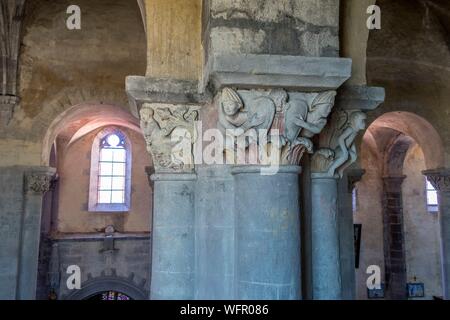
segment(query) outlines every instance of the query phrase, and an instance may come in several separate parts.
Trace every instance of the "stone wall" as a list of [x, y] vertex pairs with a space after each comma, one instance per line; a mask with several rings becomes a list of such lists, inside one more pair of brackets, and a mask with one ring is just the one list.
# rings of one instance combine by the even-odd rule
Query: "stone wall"
[[440, 237], [438, 214], [437, 212], [428, 212], [427, 205], [425, 183], [425, 178], [421, 171], [425, 170], [424, 163], [424, 156], [419, 146], [415, 145], [409, 150], [404, 163], [404, 173], [407, 177], [403, 183], [403, 204], [404, 226], [407, 280], [409, 282], [423, 282], [425, 285], [425, 299], [430, 299], [434, 296], [442, 296], [441, 276]]
[[58, 170], [59, 178], [59, 198], [56, 228], [58, 232], [74, 233], [79, 232], [97, 232], [112, 224], [118, 232], [138, 232], [149, 231], [151, 227], [152, 197], [152, 190], [149, 185], [148, 179], [145, 173], [145, 167], [151, 164], [150, 157], [146, 150], [145, 142], [141, 134], [127, 128], [120, 128], [131, 142], [131, 157], [132, 161], [131, 168], [131, 209], [127, 212], [89, 212], [88, 207], [92, 143], [99, 130], [91, 132], [64, 149], [63, 153], [59, 158]]
[[19, 88], [20, 104], [15, 110], [14, 116], [8, 126], [0, 125], [0, 146], [2, 150], [0, 165], [39, 165], [41, 161], [42, 141], [49, 126], [56, 117], [74, 105], [87, 102], [108, 103], [121, 106], [128, 111], [127, 98], [124, 89], [125, 76], [133, 73], [142, 75], [145, 71], [146, 49], [145, 34], [141, 16], [137, 2], [130, 0], [105, 0], [95, 1], [81, 0], [76, 2], [81, 10], [81, 30], [67, 30], [66, 21], [69, 16], [66, 12], [68, 6], [74, 4], [70, 1], [33, 0], [27, 2], [22, 32], [23, 37], [19, 64], [20, 70]]
[[[424, 156], [419, 146], [414, 144], [408, 152], [404, 164], [403, 172], [406, 177], [402, 185], [403, 225], [403, 245], [405, 249], [406, 269], [406, 282], [423, 282], [425, 286], [425, 299], [430, 299], [434, 296], [442, 296], [440, 268], [439, 227], [436, 213], [428, 213], [426, 203], [425, 178], [421, 172], [425, 167]], [[376, 154], [371, 154], [371, 149], [365, 146], [362, 150], [361, 160], [366, 172], [361, 181], [357, 185], [357, 209], [354, 219], [356, 223], [362, 223], [362, 233], [360, 259], [360, 267], [356, 271], [356, 299], [367, 299], [366, 281], [368, 276], [365, 271], [369, 265], [379, 265], [382, 272], [382, 282], [384, 282], [384, 275], [383, 222], [382, 193], [383, 189], [382, 176]]]
[[210, 17], [204, 22], [204, 28], [210, 28], [210, 37], [204, 45], [210, 52], [296, 55], [320, 57], [318, 56], [335, 57], [339, 56], [339, 1], [333, 0], [322, 0], [318, 1], [304, 0], [295, 1], [285, 0], [278, 1], [264, 0], [236, 0], [232, 1], [224, 0], [209, 0]]
[[148, 235], [134, 236], [130, 236], [122, 235], [123, 239], [116, 239], [114, 245], [115, 251], [104, 251], [104, 242], [101, 234], [91, 236], [73, 236], [52, 240], [58, 245], [60, 281], [60, 285], [57, 291], [59, 299], [65, 299], [75, 292], [67, 288], [66, 282], [69, 276], [66, 272], [69, 265], [78, 265], [81, 270], [81, 289], [83, 289], [83, 284], [90, 279], [106, 277], [115, 277], [128, 280], [132, 285], [140, 286], [144, 292], [149, 281], [150, 259], [150, 252], [151, 242]]
[[0, 299], [15, 299], [17, 287], [17, 276], [19, 260], [21, 225], [21, 221], [23, 206], [23, 168], [19, 167], [12, 167], [4, 168], [0, 167], [0, 230], [2, 235], [0, 245], [0, 286], [3, 290], [0, 290]]

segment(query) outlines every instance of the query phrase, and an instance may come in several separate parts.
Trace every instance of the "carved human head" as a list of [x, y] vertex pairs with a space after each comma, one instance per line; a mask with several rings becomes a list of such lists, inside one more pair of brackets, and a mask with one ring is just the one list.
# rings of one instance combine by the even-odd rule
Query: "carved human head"
[[224, 113], [229, 116], [235, 115], [243, 106], [243, 103], [237, 92], [232, 89], [228, 88], [224, 88], [222, 92], [220, 103]]
[[350, 117], [350, 124], [353, 129], [357, 131], [362, 130], [364, 130], [366, 127], [366, 121], [367, 117], [365, 113], [358, 111], [354, 112], [353, 112]]

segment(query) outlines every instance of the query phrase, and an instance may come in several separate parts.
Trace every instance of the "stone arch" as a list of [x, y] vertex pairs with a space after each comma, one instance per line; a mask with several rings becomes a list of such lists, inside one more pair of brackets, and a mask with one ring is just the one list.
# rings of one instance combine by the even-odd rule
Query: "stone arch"
[[[411, 210], [411, 203], [418, 209], [425, 198], [412, 188], [423, 191], [426, 186], [422, 178], [423, 186], [419, 184], [423, 167], [430, 169], [443, 167], [445, 163], [443, 143], [439, 134], [431, 124], [424, 118], [414, 113], [396, 111], [382, 114], [371, 123], [363, 138], [362, 147], [366, 156], [365, 161], [370, 163], [377, 162], [376, 169], [369, 167], [362, 167], [370, 172], [370, 180], [363, 177], [363, 195], [381, 193], [380, 206], [365, 210], [360, 213], [360, 222], [369, 224], [376, 233], [370, 237], [370, 243], [371, 256], [383, 262], [385, 293], [387, 299], [406, 299], [406, 283], [410, 282], [411, 270], [420, 271], [417, 267], [418, 258], [411, 255], [411, 245], [418, 242], [422, 235], [415, 232], [411, 237], [413, 221], [420, 221], [423, 228], [435, 228], [434, 220], [425, 220], [422, 215], [412, 215], [417, 212]], [[423, 154], [420, 170], [412, 174], [411, 166], [405, 174], [405, 162], [413, 147], [420, 149]], [[403, 193], [407, 190], [410, 194], [414, 192], [416, 197], [414, 201], [408, 198], [409, 204], [405, 210]], [[433, 281], [427, 278], [427, 285], [435, 286]], [[374, 220], [373, 216], [374, 210], [378, 218]], [[422, 209], [427, 210], [425, 201]], [[371, 186], [375, 181], [378, 186]], [[433, 261], [432, 268], [436, 267]]]
[[132, 274], [129, 278], [125, 278], [114, 275], [110, 276], [102, 276], [94, 278], [89, 279], [82, 283], [80, 290], [74, 290], [74, 292], [62, 298], [65, 300], [83, 300], [105, 291], [114, 291], [122, 293], [128, 296], [134, 300], [148, 300], [148, 293], [145, 289], [143, 285], [136, 284], [133, 280]]
[[104, 125], [110, 125], [123, 126], [131, 129], [140, 132], [139, 123], [138, 119], [132, 116], [131, 113], [118, 105], [97, 103], [82, 103], [74, 105], [56, 116], [49, 126], [42, 141], [41, 165], [48, 165], [50, 152], [53, 143], [60, 132], [72, 123], [82, 121], [86, 123], [77, 130], [72, 137], [69, 145], [84, 135]]
[[[394, 130], [412, 138], [423, 150], [425, 157], [426, 166], [428, 170], [440, 168], [444, 167], [445, 163], [445, 154], [442, 140], [439, 134], [436, 130], [427, 120], [422, 117], [410, 112], [405, 112], [389, 112], [382, 115], [373, 121], [368, 130], [372, 132], [380, 128], [386, 128]], [[385, 146], [378, 145], [379, 150]], [[364, 136], [363, 143], [366, 139]]]

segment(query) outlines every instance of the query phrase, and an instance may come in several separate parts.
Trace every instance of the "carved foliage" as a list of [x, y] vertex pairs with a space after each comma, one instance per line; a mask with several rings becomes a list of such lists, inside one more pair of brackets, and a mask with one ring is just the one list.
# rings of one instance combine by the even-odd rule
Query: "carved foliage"
[[54, 175], [49, 173], [30, 173], [26, 175], [26, 178], [25, 191], [28, 192], [40, 194], [43, 194], [50, 190], [53, 186], [54, 179]]

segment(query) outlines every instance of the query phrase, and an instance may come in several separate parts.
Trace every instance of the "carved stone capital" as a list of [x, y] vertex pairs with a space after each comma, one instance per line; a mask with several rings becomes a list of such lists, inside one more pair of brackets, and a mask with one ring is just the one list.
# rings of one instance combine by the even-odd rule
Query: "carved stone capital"
[[353, 190], [355, 186], [355, 184], [361, 180], [366, 171], [363, 169], [358, 169], [354, 168], [356, 169], [349, 169], [346, 171], [347, 175], [347, 181], [348, 191], [350, 194]]
[[[320, 133], [327, 123], [327, 118], [334, 104], [335, 91], [327, 91], [319, 93], [289, 92], [283, 89], [235, 90], [225, 86], [215, 99], [219, 114], [218, 127], [225, 137], [225, 153], [235, 155], [242, 149], [249, 150], [244, 152], [255, 152], [252, 146], [256, 146], [257, 156], [252, 158], [254, 162], [245, 164], [274, 164], [274, 159], [278, 164], [287, 165], [299, 165], [304, 152], [313, 153], [313, 146], [312, 139], [316, 134]], [[227, 155], [227, 163], [235, 163], [233, 159], [229, 160]]]
[[55, 168], [42, 168], [42, 170], [30, 171], [25, 174], [25, 192], [28, 193], [40, 194], [42, 195], [50, 190], [53, 186], [55, 179]]
[[406, 177], [406, 175], [402, 175], [400, 176], [386, 176], [382, 177], [383, 182], [384, 186], [386, 192], [393, 193], [400, 192], [401, 194], [401, 187], [403, 182]]
[[139, 113], [140, 117], [140, 124], [146, 141], [147, 149], [152, 156], [156, 172], [189, 172], [194, 169], [193, 148], [193, 144], [197, 138], [197, 133], [195, 127], [195, 121], [198, 120], [200, 106], [181, 104], [155, 103], [144, 103], [140, 109]]
[[320, 135], [318, 150], [312, 155], [312, 171], [317, 175], [321, 175], [325, 177], [338, 177], [342, 178], [344, 170], [357, 160], [357, 155], [355, 140], [358, 133], [366, 128], [365, 120], [367, 118], [364, 112], [376, 109], [384, 100], [385, 96], [384, 88], [363, 86], [343, 86], [339, 91], [336, 101], [336, 105], [326, 127]]
[[427, 178], [436, 190], [443, 192], [450, 192], [450, 169], [438, 169], [434, 170], [427, 170], [422, 172]]
[[357, 157], [357, 153], [355, 144], [355, 140], [359, 131], [364, 130], [366, 126], [366, 114], [359, 110], [346, 110], [339, 108], [334, 111], [330, 120], [327, 126], [320, 135], [318, 150], [312, 156], [311, 168], [312, 172], [328, 177], [332, 177], [336, 176], [342, 178], [344, 170], [356, 161]]

